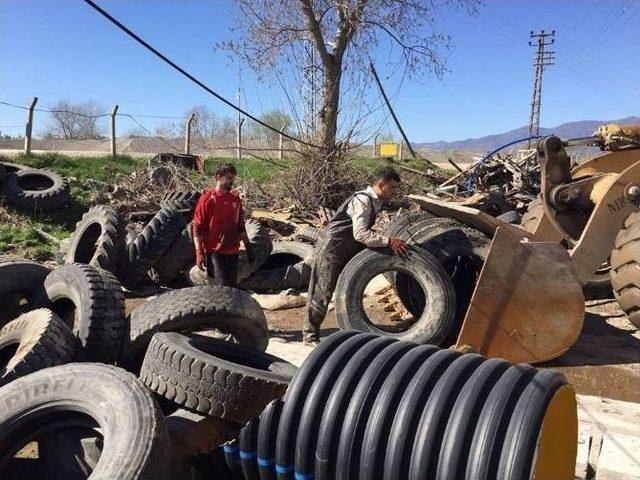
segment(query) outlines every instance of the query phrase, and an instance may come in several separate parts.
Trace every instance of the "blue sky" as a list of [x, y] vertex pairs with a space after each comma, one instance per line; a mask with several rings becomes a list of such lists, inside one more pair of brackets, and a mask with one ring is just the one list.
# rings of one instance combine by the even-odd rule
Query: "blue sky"
[[[525, 1], [487, 0], [473, 19], [458, 13], [445, 16], [441, 26], [453, 36], [453, 47], [448, 60], [449, 73], [441, 80], [432, 77], [421, 83], [405, 81], [392, 102], [412, 141], [455, 140], [486, 135], [520, 127], [528, 122], [533, 73], [534, 49], [527, 45], [529, 30], [556, 30], [556, 64], [544, 73], [542, 125], [549, 127], [574, 120], [619, 118], [640, 113], [640, 0], [547, 0]], [[26, 104], [33, 95], [40, 97], [39, 106], [45, 108], [60, 99], [80, 101], [92, 98], [108, 108], [115, 103], [126, 113], [181, 117], [192, 105], [205, 104], [221, 116], [235, 116], [234, 112], [156, 59], [79, 0], [0, 0], [0, 100]], [[162, 51], [229, 99], [234, 99], [238, 83], [238, 66], [212, 47], [217, 41], [233, 38], [233, 1], [98, 0], [99, 4]], [[287, 105], [278, 83], [261, 83], [244, 67], [242, 77], [248, 110], [257, 113]], [[0, 131], [17, 134], [21, 129], [11, 128], [24, 122], [24, 111], [0, 105]], [[400, 78], [384, 66], [384, 51], [375, 58], [389, 92], [396, 93]], [[379, 113], [371, 116], [369, 127], [393, 133], [392, 125]], [[167, 119], [139, 118], [140, 122], [151, 131]], [[44, 114], [36, 115], [35, 130], [41, 132], [47, 120]], [[136, 126], [125, 123], [123, 131]], [[378, 97], [371, 93], [369, 99], [375, 102]]]

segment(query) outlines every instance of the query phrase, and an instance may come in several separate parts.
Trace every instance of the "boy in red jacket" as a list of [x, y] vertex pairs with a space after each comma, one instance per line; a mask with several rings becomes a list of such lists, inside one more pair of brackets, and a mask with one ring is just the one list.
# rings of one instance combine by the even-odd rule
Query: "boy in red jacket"
[[253, 252], [245, 230], [243, 206], [241, 200], [236, 192], [231, 190], [237, 174], [235, 167], [230, 164], [223, 164], [216, 169], [215, 176], [216, 183], [215, 188], [204, 193], [200, 198], [196, 207], [192, 223], [196, 256], [196, 265], [201, 269], [207, 271], [207, 275], [215, 279], [216, 283], [223, 286], [235, 286], [237, 281], [238, 257], [241, 240], [244, 244], [249, 263], [253, 263]]

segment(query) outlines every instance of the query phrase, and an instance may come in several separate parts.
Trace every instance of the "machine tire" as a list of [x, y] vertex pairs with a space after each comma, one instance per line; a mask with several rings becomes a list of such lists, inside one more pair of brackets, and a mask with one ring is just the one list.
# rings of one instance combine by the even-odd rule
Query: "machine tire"
[[118, 357], [125, 333], [125, 314], [124, 295], [120, 284], [115, 276], [109, 272], [85, 264], [69, 264], [57, 268], [47, 276], [37, 302], [39, 306], [49, 308], [70, 327], [80, 343], [76, 358], [81, 361], [94, 361], [108, 363], [113, 363]]
[[[169, 448], [166, 426], [162, 415], [154, 400], [151, 392], [132, 375], [118, 368], [106, 365], [82, 363], [57, 366], [45, 369], [14, 381], [0, 389], [0, 471], [4, 468], [15, 452], [39, 434], [46, 434], [47, 428], [67, 428], [86, 424], [88, 419], [102, 426], [105, 447], [96, 469], [92, 473], [92, 478], [106, 478], [116, 480], [166, 480], [170, 475], [167, 452]], [[23, 392], [31, 392], [27, 397]]]
[[128, 369], [137, 372], [142, 362], [146, 349], [155, 333], [170, 331], [185, 333], [205, 330], [216, 329], [232, 334], [238, 343], [264, 351], [267, 346], [269, 337], [265, 315], [258, 303], [245, 292], [230, 287], [198, 286], [168, 292], [151, 299], [130, 314], [130, 333], [122, 352], [120, 363]]
[[273, 246], [271, 238], [269, 234], [269, 229], [257, 221], [252, 219], [245, 220], [245, 227], [249, 241], [252, 247], [254, 256], [254, 261], [250, 264], [244, 251], [240, 252], [238, 264], [238, 274], [237, 279], [239, 283], [250, 276], [262, 266], [271, 254]]
[[307, 287], [310, 279], [314, 255], [314, 247], [304, 242], [290, 241], [286, 242], [275, 242], [270, 256], [260, 268], [249, 277], [242, 282], [240, 286], [245, 289], [249, 289], [258, 292], [281, 291], [291, 288], [302, 289]]
[[640, 212], [630, 214], [625, 221], [622, 229], [618, 232], [610, 259], [612, 284], [615, 296], [621, 309], [627, 316], [629, 320], [636, 328], [640, 330], [640, 252], [638, 248], [640, 244]]
[[162, 259], [163, 255], [185, 226], [185, 222], [183, 218], [176, 210], [168, 208], [162, 208], [144, 228], [134, 241], [127, 245], [128, 260], [122, 276], [123, 283], [130, 287], [135, 287], [144, 277], [149, 269]]
[[318, 240], [320, 235], [321, 229], [309, 225], [305, 225], [298, 228], [295, 232], [293, 236], [295, 240], [309, 243], [315, 245]]
[[8, 175], [7, 170], [4, 164], [0, 163], [0, 187]]
[[69, 181], [58, 174], [46, 170], [32, 169], [21, 169], [8, 175], [2, 186], [8, 203], [20, 209], [30, 211], [55, 209], [65, 203], [69, 197]]
[[70, 362], [75, 352], [77, 341], [70, 329], [52, 311], [45, 309], [37, 309], [26, 313], [5, 325], [0, 331], [0, 387], [16, 379], [45, 368]]
[[105, 205], [98, 205], [91, 208], [83, 215], [71, 237], [65, 256], [65, 263], [84, 263], [116, 274], [125, 252], [125, 232], [122, 217], [113, 209]]
[[160, 208], [168, 208], [177, 210], [194, 209], [201, 195], [201, 191], [183, 191], [177, 190], [166, 193], [162, 198], [160, 204]]
[[34, 300], [45, 279], [51, 270], [47, 267], [37, 262], [15, 256], [0, 255], [0, 303], [3, 307], [0, 311], [0, 327], [9, 321], [19, 316], [26, 311], [34, 308]]
[[423, 220], [435, 218], [435, 216], [429, 212], [425, 211], [416, 211], [414, 212], [409, 212], [398, 215], [391, 219], [384, 230], [384, 235], [388, 237], [400, 237], [403, 232], [411, 225]]
[[182, 274], [188, 271], [195, 262], [195, 249], [193, 241], [192, 224], [191, 221], [181, 232], [171, 244], [162, 257], [162, 259], [156, 263], [152, 269], [150, 274], [153, 280], [162, 285], [167, 284]]
[[176, 333], [158, 333], [153, 336], [146, 353], [139, 376], [150, 389], [188, 410], [199, 413], [243, 424], [260, 413], [269, 402], [282, 396], [297, 369], [290, 363], [261, 351], [213, 338], [196, 335], [183, 335]]
[[[345, 267], [339, 277], [335, 292], [336, 317], [341, 328], [379, 334], [385, 334], [397, 339], [412, 341], [419, 343], [429, 343], [438, 344], [444, 341], [455, 327], [456, 300], [454, 288], [448, 273], [430, 253], [412, 248], [405, 256], [392, 255], [384, 250], [364, 250], [353, 257]], [[402, 333], [392, 333], [379, 329], [368, 319], [362, 303], [365, 287], [376, 274], [392, 270], [411, 275], [429, 296], [429, 308], [424, 309], [420, 317], [412, 327]]]

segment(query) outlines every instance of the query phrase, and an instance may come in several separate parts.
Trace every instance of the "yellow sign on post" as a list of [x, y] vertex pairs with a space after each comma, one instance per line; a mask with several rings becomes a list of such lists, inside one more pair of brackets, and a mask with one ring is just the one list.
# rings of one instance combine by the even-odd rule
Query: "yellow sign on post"
[[398, 149], [398, 145], [395, 143], [381, 143], [379, 146], [379, 153], [380, 157], [396, 157], [397, 155]]

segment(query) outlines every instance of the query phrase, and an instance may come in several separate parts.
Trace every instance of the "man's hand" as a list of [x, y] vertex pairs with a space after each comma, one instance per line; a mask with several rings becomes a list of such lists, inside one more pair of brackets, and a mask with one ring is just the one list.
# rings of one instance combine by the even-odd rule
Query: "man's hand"
[[248, 262], [251, 264], [253, 263], [255, 259], [254, 254], [253, 248], [250, 242], [246, 241], [245, 240], [244, 244]]
[[202, 249], [196, 249], [196, 264], [200, 270], [204, 271], [205, 269], [205, 255]]
[[395, 253], [400, 255], [404, 255], [408, 252], [409, 248], [406, 242], [400, 238], [394, 237], [390, 237], [388, 241], [388, 247]]

